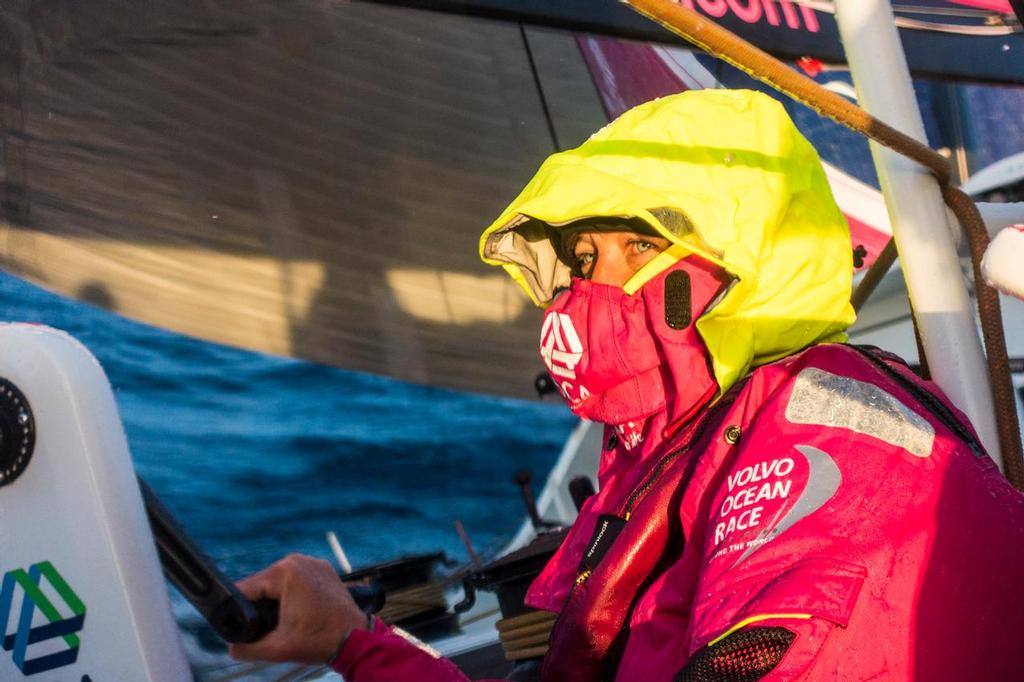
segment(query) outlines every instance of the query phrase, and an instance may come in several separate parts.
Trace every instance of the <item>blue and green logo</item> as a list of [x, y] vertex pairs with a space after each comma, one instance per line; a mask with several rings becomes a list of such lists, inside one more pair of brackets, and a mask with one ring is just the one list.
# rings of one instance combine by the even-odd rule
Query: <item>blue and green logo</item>
[[[28, 571], [17, 569], [5, 573], [0, 588], [0, 634], [4, 651], [13, 651], [13, 660], [21, 672], [27, 676], [72, 664], [77, 660], [80, 643], [77, 633], [83, 628], [86, 607], [49, 560], [31, 565]], [[23, 594], [20, 610], [15, 619], [11, 618], [16, 592]], [[56, 606], [51, 596], [59, 597], [64, 603], [62, 609]], [[13, 633], [7, 630], [12, 620], [17, 620]], [[53, 641], [59, 638], [63, 640], [63, 644]], [[35, 646], [45, 642], [50, 645]]]

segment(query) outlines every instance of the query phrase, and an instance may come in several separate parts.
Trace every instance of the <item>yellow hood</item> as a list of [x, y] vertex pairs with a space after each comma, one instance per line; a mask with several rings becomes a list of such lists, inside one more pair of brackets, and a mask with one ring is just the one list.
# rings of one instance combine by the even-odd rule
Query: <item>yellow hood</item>
[[850, 300], [853, 267], [849, 229], [833, 198], [817, 153], [791, 122], [781, 105], [766, 95], [750, 91], [701, 90], [658, 99], [629, 110], [577, 148], [550, 156], [527, 186], [480, 238], [480, 255], [486, 263], [503, 266], [539, 306], [548, 304], [556, 290], [569, 284], [570, 267], [559, 261], [550, 237], [554, 229], [585, 217], [640, 218], [676, 245], [670, 249], [675, 258], [691, 252], [718, 264], [739, 279], [726, 295], [696, 322], [711, 355], [716, 378], [723, 391], [756, 366], [785, 356], [814, 343], [845, 340], [844, 330], [855, 320]]

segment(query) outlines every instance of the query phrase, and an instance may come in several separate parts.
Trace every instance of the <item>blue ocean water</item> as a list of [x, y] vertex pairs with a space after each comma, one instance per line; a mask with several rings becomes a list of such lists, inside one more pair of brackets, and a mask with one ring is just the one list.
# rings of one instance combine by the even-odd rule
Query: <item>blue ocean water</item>
[[101, 362], [113, 386], [136, 467], [186, 529], [231, 578], [242, 577], [295, 550], [329, 559], [325, 531], [335, 530], [356, 567], [406, 554], [442, 550], [459, 560], [466, 554], [452, 526], [460, 518], [478, 550], [496, 545], [514, 531], [523, 516], [518, 490], [510, 480], [518, 469], [531, 469], [539, 487], [575, 421], [562, 406], [464, 394], [214, 345], [139, 324], [80, 303], [64, 299], [12, 277], [0, 274], [0, 320], [42, 323], [68, 331], [82, 341]]

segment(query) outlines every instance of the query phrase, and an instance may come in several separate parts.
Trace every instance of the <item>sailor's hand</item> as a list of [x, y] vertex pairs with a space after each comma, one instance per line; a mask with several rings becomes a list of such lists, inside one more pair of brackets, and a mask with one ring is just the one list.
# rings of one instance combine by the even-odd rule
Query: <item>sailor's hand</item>
[[264, 570], [240, 581], [236, 586], [249, 600], [272, 599], [279, 601], [279, 615], [277, 628], [257, 642], [246, 644], [231, 644], [229, 650], [230, 655], [239, 660], [286, 661], [310, 664], [322, 664], [337, 650], [339, 645], [354, 628], [367, 628], [368, 620], [366, 613], [360, 610], [329, 562], [293, 553]]

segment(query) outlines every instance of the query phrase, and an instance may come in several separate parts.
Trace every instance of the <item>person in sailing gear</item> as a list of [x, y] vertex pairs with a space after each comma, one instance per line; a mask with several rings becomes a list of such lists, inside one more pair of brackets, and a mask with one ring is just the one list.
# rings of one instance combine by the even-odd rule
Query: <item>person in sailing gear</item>
[[[830, 192], [821, 162], [777, 102], [756, 92], [709, 90], [663, 98], [632, 109], [576, 149], [553, 155], [480, 240], [483, 260], [503, 267], [537, 304], [546, 306], [539, 351], [573, 412], [606, 425], [597, 494], [588, 499], [559, 550], [529, 589], [527, 605], [559, 613], [541, 673], [544, 680], [1024, 680], [1024, 659], [1016, 654], [1016, 640], [1024, 625], [1024, 584], [1018, 570], [1024, 557], [1024, 498], [1003, 479], [964, 416], [929, 382], [920, 379], [894, 355], [843, 344], [854, 315], [850, 305], [852, 258], [848, 228]], [[421, 682], [466, 680], [452, 663], [406, 641], [400, 633], [376, 622], [367, 625], [327, 565], [293, 557], [239, 584], [246, 595], [282, 599], [281, 628], [257, 644], [233, 647], [236, 657], [309, 660], [324, 656], [351, 682], [415, 679]]]

